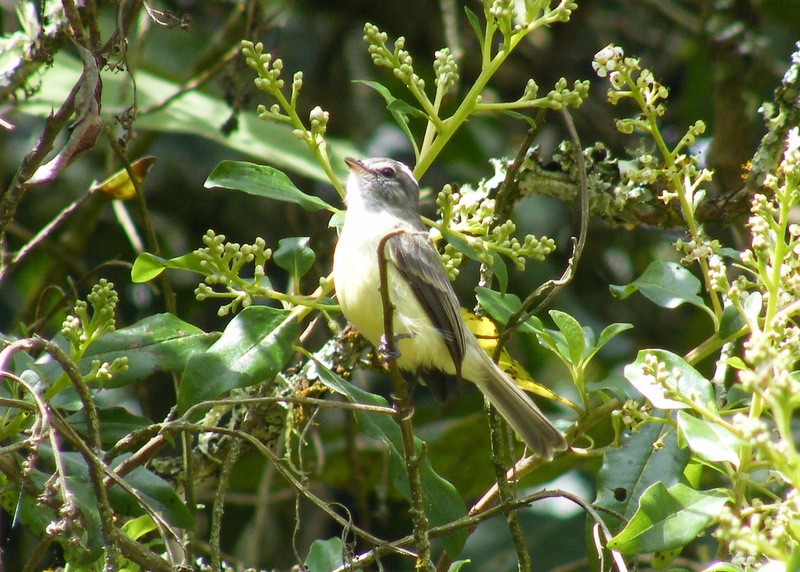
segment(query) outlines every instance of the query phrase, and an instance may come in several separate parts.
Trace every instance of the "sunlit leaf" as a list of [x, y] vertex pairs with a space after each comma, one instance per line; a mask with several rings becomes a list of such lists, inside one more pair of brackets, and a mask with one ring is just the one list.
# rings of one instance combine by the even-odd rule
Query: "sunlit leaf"
[[137, 256], [131, 271], [131, 278], [134, 283], [143, 283], [154, 279], [160, 275], [167, 268], [185, 270], [202, 274], [207, 274], [207, 270], [201, 265], [201, 259], [193, 252], [177, 257], [171, 259], [167, 259], [145, 252]]
[[[704, 406], [715, 409], [714, 395], [711, 383], [681, 357], [666, 350], [640, 350], [635, 361], [624, 368], [624, 375], [638, 391], [642, 393], [655, 407], [662, 409], [687, 409], [690, 405], [669, 396], [670, 392], [676, 392], [688, 399], [696, 400]], [[652, 376], [644, 372], [645, 362], [648, 355], [654, 355], [657, 361], [663, 363], [665, 367], [665, 378], [662, 384], [655, 381]]]
[[242, 191], [260, 197], [297, 204], [307, 211], [327, 210], [335, 213], [336, 209], [318, 197], [304, 193], [282, 172], [269, 166], [240, 161], [226, 161], [219, 163], [213, 170], [204, 183], [205, 188], [212, 188], [217, 187]]
[[701, 282], [688, 269], [675, 262], [655, 260], [651, 263], [642, 275], [633, 282], [623, 286], [611, 285], [610, 290], [619, 298], [624, 299], [637, 291], [656, 304], [663, 307], [673, 309], [687, 302], [707, 312], [712, 312], [698, 294], [701, 288]]
[[691, 450], [702, 458], [714, 462], [729, 462], [738, 468], [740, 459], [740, 452], [743, 442], [725, 427], [707, 420], [698, 418], [684, 411], [678, 411], [678, 425]]
[[310, 547], [305, 566], [309, 572], [329, 572], [339, 567], [343, 564], [344, 549], [341, 539], [336, 537], [325, 540], [315, 540]]
[[213, 399], [232, 389], [244, 387], [273, 378], [286, 365], [293, 355], [292, 346], [296, 336], [296, 322], [287, 319], [289, 312], [264, 306], [252, 306], [245, 309], [233, 318], [217, 341], [205, 352], [194, 356], [188, 363], [178, 394], [179, 412], [185, 412], [188, 407], [206, 400]]
[[698, 491], [681, 483], [677, 483], [668, 488], [662, 482], [655, 482], [640, 496], [638, 508], [624, 529], [608, 542], [608, 548], [627, 554], [639, 554], [682, 547], [695, 539], [719, 513], [730, 498], [730, 491], [719, 489], [704, 491]]

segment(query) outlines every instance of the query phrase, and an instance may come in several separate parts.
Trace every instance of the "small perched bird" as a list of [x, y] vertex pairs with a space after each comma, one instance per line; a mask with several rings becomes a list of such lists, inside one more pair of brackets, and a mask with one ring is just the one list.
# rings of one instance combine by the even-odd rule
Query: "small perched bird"
[[444, 270], [440, 256], [430, 242], [419, 212], [419, 186], [409, 167], [389, 158], [351, 159], [344, 159], [351, 172], [347, 183], [345, 220], [334, 256], [334, 280], [341, 309], [351, 324], [374, 345], [378, 345], [384, 337], [383, 305], [380, 292], [379, 246], [383, 238], [391, 234], [385, 243], [384, 252], [388, 274], [389, 297], [395, 310], [393, 322], [399, 353], [397, 364], [403, 371], [439, 370], [474, 383], [538, 457], [549, 460], [558, 452], [567, 449], [565, 438], [552, 425], [528, 395], [482, 350], [462, 319], [457, 298]]

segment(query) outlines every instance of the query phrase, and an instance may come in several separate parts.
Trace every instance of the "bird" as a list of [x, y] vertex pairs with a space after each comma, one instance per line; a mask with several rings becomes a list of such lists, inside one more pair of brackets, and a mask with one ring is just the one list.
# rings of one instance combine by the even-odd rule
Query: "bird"
[[435, 370], [472, 382], [483, 393], [525, 443], [531, 454], [549, 462], [557, 452], [567, 450], [567, 442], [528, 395], [480, 348], [477, 340], [463, 321], [457, 297], [447, 276], [441, 257], [431, 242], [420, 215], [418, 182], [407, 164], [388, 158], [377, 157], [364, 159], [344, 158], [350, 172], [346, 184], [344, 221], [334, 254], [333, 279], [339, 304], [346, 319], [374, 346], [379, 347], [384, 340], [383, 302], [380, 291], [379, 250], [383, 241], [389, 298], [394, 309], [393, 325], [398, 355], [394, 356], [399, 369], [413, 373]]

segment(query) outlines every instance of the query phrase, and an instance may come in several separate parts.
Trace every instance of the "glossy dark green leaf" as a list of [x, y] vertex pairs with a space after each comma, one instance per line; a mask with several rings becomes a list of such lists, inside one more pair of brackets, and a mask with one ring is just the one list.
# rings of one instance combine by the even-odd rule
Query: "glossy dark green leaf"
[[[640, 350], [634, 363], [625, 366], [624, 375], [638, 391], [644, 395], [655, 407], [662, 409], [687, 409], [690, 405], [668, 396], [668, 389], [691, 399], [712, 410], [716, 409], [713, 387], [709, 381], [681, 357], [666, 350]], [[659, 362], [663, 363], [668, 374], [663, 385], [654, 381], [650, 375], [644, 373], [644, 364], [648, 355], [654, 356]], [[677, 377], [672, 372], [678, 372]]]
[[205, 188], [217, 187], [241, 191], [265, 198], [297, 204], [307, 211], [327, 210], [333, 212], [337, 210], [333, 207], [318, 197], [304, 193], [297, 188], [288, 177], [281, 171], [268, 166], [238, 161], [222, 161], [214, 169], [204, 183]]
[[110, 380], [104, 383], [104, 387], [121, 387], [150, 377], [158, 372], [182, 372], [191, 356], [205, 352], [217, 338], [217, 334], [208, 334], [190, 324], [179, 319], [173, 315], [164, 313], [148, 317], [132, 325], [107, 334], [91, 344], [79, 363], [80, 372], [89, 372], [93, 360], [111, 363], [115, 358], [126, 357], [128, 362], [127, 370], [116, 375]]
[[[193, 518], [171, 484], [152, 473], [144, 467], [138, 467], [125, 476], [124, 480], [145, 499], [151, 507], [171, 524], [178, 527], [187, 529], [193, 527]], [[70, 452], [59, 452], [59, 459], [67, 475], [73, 478], [74, 492], [81, 490], [81, 494], [91, 494], [92, 506], [96, 507], [96, 500], [89, 476], [89, 470], [86, 461], [80, 453]], [[109, 500], [112, 507], [123, 514], [135, 516], [142, 514], [143, 510], [137, 501], [119, 485], [109, 488]], [[53, 450], [46, 446], [40, 446], [40, 456], [47, 467], [54, 468]], [[117, 457], [111, 465], [115, 467], [130, 455]]]
[[344, 548], [341, 539], [336, 537], [325, 540], [315, 540], [311, 546], [305, 564], [308, 572], [329, 572], [339, 567], [343, 564]]
[[668, 488], [661, 482], [655, 482], [643, 492], [639, 500], [639, 507], [625, 528], [608, 542], [608, 548], [627, 554], [639, 554], [672, 549], [684, 546], [695, 539], [719, 513], [722, 508], [730, 499], [730, 492], [723, 489], [700, 491], [678, 482]]
[[[191, 529], [195, 523], [192, 515], [175, 490], [174, 486], [144, 467], [139, 466], [125, 476], [124, 479], [154, 511], [171, 524], [181, 529]], [[120, 487], [116, 486], [110, 489], [110, 499], [115, 508], [122, 513], [133, 516], [139, 516], [144, 512], [135, 499]], [[115, 467], [131, 455], [123, 455], [114, 460], [111, 467]]]
[[[669, 487], [684, 480], [683, 472], [690, 458], [690, 451], [679, 447], [676, 430], [668, 423], [651, 422], [641, 426], [636, 432], [624, 435], [620, 440], [618, 447], [608, 447], [605, 452], [597, 481], [598, 494], [594, 504], [621, 514], [625, 519], [630, 519], [638, 508], [639, 498], [646, 489], [655, 482], [660, 482]], [[602, 514], [611, 531], [615, 533], [622, 529], [624, 522], [609, 515]], [[657, 448], [652, 445], [657, 441], [661, 444]]]
[[192, 252], [172, 259], [167, 259], [145, 252], [137, 256], [131, 271], [131, 278], [134, 283], [143, 283], [152, 280], [157, 277], [167, 268], [186, 270], [202, 274], [207, 274], [207, 271], [202, 267], [200, 258]]
[[272, 259], [278, 266], [289, 272], [292, 277], [297, 280], [307, 273], [314, 264], [316, 257], [315, 253], [308, 245], [309, 241], [309, 237], [290, 237], [279, 240], [278, 248], [273, 254]]
[[191, 406], [205, 400], [213, 399], [232, 389], [244, 387], [271, 379], [286, 366], [293, 354], [292, 345], [296, 336], [296, 321], [286, 319], [290, 312], [263, 306], [253, 306], [245, 309], [232, 319], [219, 339], [205, 352], [194, 356], [188, 363], [179, 389], [178, 402], [179, 411], [184, 412]]
[[652, 262], [641, 276], [631, 283], [623, 286], [611, 285], [610, 290], [619, 298], [624, 299], [637, 291], [656, 304], [666, 308], [675, 308], [685, 303], [689, 303], [707, 312], [712, 312], [698, 294], [701, 288], [701, 283], [688, 269], [675, 262], [658, 260]]
[[[426, 514], [432, 526], [442, 525], [467, 515], [463, 501], [452, 484], [438, 474], [433, 468], [429, 456], [422, 454], [424, 443], [415, 437], [415, 451], [422, 459], [419, 467], [423, 498]], [[389, 465], [392, 482], [400, 493], [408, 500], [411, 498], [403, 450], [401, 430], [397, 422], [389, 415], [371, 412], [356, 412], [355, 417], [360, 426], [370, 437], [383, 441], [389, 449]], [[389, 405], [383, 397], [366, 392], [347, 382], [320, 364], [316, 365], [321, 381], [332, 390], [344, 396], [351, 402], [385, 406]], [[460, 553], [466, 540], [466, 531], [458, 531], [444, 538], [443, 543], [448, 554], [454, 558]]]

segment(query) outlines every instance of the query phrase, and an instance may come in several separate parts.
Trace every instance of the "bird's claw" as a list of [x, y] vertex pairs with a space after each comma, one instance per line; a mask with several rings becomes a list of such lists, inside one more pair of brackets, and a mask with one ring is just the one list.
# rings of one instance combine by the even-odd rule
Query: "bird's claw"
[[385, 363], [391, 363], [396, 361], [401, 355], [398, 346], [398, 342], [403, 339], [411, 338], [413, 334], [407, 333], [401, 333], [403, 334], [394, 333], [394, 345], [392, 346], [389, 342], [385, 334], [382, 335], [380, 343], [377, 349], [380, 359]]

